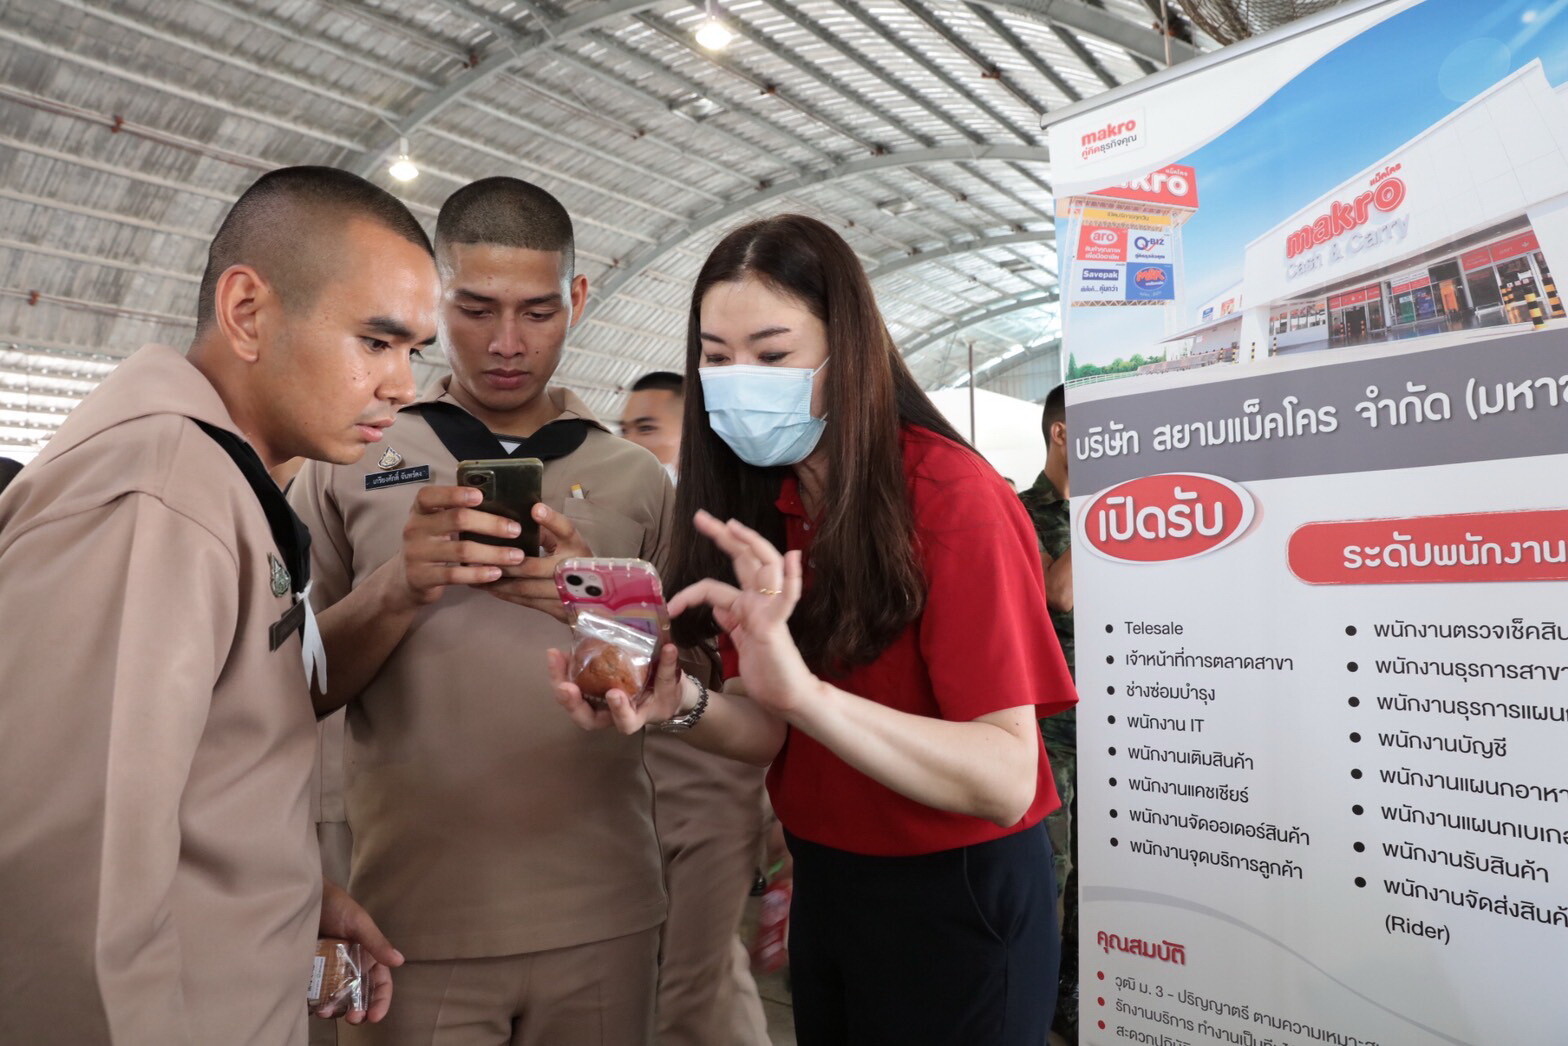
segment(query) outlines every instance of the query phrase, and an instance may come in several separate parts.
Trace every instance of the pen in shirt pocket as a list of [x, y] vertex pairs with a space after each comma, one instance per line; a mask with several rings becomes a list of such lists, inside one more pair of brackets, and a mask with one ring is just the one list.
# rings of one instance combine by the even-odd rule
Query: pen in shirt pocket
[[575, 483], [571, 485], [570, 491], [573, 498], [581, 500], [586, 498], [585, 492], [581, 485]]

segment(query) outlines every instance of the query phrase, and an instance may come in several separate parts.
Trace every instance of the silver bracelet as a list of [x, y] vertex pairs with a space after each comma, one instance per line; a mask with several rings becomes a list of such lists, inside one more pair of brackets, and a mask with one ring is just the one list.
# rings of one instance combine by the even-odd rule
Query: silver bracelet
[[709, 699], [709, 692], [706, 686], [695, 677], [686, 672], [685, 677], [690, 679], [698, 687], [699, 699], [693, 708], [685, 714], [676, 716], [664, 721], [647, 724], [648, 729], [663, 732], [683, 732], [692, 729], [702, 717], [708, 705]]

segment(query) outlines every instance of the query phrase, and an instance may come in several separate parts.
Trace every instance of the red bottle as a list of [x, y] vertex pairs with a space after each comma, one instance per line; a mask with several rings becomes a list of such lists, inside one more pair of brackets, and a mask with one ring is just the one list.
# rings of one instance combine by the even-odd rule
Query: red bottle
[[789, 913], [792, 896], [792, 878], [780, 878], [774, 880], [763, 894], [757, 929], [751, 951], [753, 966], [758, 973], [774, 973], [788, 964], [788, 929]]

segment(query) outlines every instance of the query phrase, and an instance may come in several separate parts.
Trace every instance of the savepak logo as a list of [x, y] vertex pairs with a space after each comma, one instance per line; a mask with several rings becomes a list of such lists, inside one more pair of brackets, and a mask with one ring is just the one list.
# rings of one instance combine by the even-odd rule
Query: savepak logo
[[1127, 563], [1157, 563], [1190, 558], [1217, 551], [1243, 536], [1255, 515], [1255, 502], [1246, 488], [1220, 477], [1195, 473], [1171, 473], [1137, 478], [1112, 486], [1094, 496], [1078, 517], [1078, 536], [1094, 553], [1106, 559]]
[[1144, 145], [1143, 110], [1135, 110], [1091, 127], [1080, 134], [1081, 157], [1086, 160], [1097, 159], [1110, 155], [1131, 151]]

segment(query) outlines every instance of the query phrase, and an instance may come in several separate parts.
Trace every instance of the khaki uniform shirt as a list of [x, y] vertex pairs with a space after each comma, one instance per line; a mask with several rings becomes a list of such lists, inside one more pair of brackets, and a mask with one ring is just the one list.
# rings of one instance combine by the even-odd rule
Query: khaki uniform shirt
[[342, 708], [321, 720], [318, 726], [319, 751], [311, 786], [311, 806], [312, 820], [317, 824], [346, 822], [347, 818], [343, 794], [344, 778], [346, 712]]
[[[350, 890], [404, 954], [415, 960], [516, 955], [603, 940], [661, 924], [666, 906], [642, 737], [579, 729], [555, 702], [546, 666], [548, 648], [570, 649], [571, 630], [545, 613], [504, 602], [477, 588], [453, 587], [424, 609], [374, 679], [348, 708], [346, 810], [355, 845]], [[291, 500], [312, 531], [318, 614], [401, 551], [403, 529], [421, 485], [455, 485], [457, 462], [419, 413], [404, 412], [389, 431], [387, 443], [402, 460], [385, 471], [376, 452], [354, 467], [309, 463], [291, 488]], [[570, 518], [598, 556], [664, 560], [674, 490], [653, 455], [606, 432], [571, 392], [550, 390], [563, 419], [580, 418], [593, 423], [581, 447], [543, 466], [542, 499]], [[384, 485], [384, 480], [422, 466], [429, 466], [429, 480]], [[451, 402], [443, 381], [426, 399]]]
[[655, 784], [661, 832], [690, 823], [699, 831], [757, 830], [763, 815], [765, 769], [700, 750], [669, 733], [651, 733], [647, 739], [646, 762]]
[[307, 804], [316, 730], [296, 632], [273, 651], [268, 630], [294, 602], [287, 588], [275, 595], [269, 558], [277, 548], [260, 503], [231, 458], [191, 418], [238, 432], [213, 386], [175, 350], [149, 345], [120, 365], [71, 415], [43, 452], [0, 497], [0, 946], [0, 1043], [302, 1045], [306, 1037], [305, 989], [319, 917], [321, 871]]

